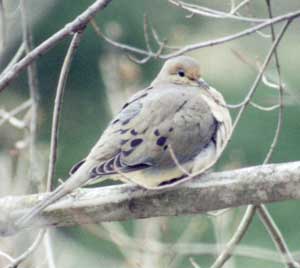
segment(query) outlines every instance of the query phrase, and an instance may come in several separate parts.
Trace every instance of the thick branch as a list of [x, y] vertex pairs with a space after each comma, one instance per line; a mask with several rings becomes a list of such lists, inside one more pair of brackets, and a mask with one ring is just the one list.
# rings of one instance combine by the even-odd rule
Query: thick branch
[[[46, 209], [41, 216], [36, 217], [34, 221], [30, 223], [30, 227], [55, 226], [67, 226], [100, 222], [105, 221], [114, 221], [162, 216], [172, 216], [190, 214], [194, 214], [231, 207], [236, 207], [248, 204], [256, 204], [280, 201], [291, 199], [300, 199], [300, 161], [289, 163], [250, 167], [237, 170], [208, 174], [192, 180], [175, 188], [160, 190], [146, 190], [139, 187], [128, 185], [109, 186], [91, 189], [83, 189], [67, 197]], [[11, 226], [12, 222], [39, 201], [44, 198], [46, 194], [23, 196], [8, 196], [0, 199], [0, 232], [4, 232], [6, 226]]]

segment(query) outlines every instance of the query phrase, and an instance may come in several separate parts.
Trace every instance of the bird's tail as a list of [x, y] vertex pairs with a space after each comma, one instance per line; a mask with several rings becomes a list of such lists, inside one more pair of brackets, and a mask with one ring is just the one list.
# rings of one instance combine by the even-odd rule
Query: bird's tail
[[22, 227], [24, 227], [36, 216], [40, 213], [47, 207], [64, 196], [70, 193], [77, 188], [78, 188], [84, 184], [90, 179], [89, 176], [89, 167], [88, 163], [83, 165], [65, 182], [48, 195], [45, 199], [41, 201], [32, 208], [29, 212], [25, 214], [20, 218], [16, 221], [15, 226], [18, 229]]

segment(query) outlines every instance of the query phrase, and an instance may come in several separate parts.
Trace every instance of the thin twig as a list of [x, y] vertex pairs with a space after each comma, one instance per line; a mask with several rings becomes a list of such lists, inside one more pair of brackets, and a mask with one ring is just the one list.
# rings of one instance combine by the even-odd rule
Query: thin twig
[[44, 245], [46, 251], [46, 255], [48, 268], [56, 268], [55, 262], [55, 258], [53, 254], [53, 248], [51, 238], [50, 231], [51, 230], [47, 229], [43, 239]]
[[[29, 177], [34, 186], [38, 186], [40, 182], [38, 182], [36, 171], [37, 160], [36, 153], [37, 129], [38, 105], [38, 98], [39, 100], [38, 91], [38, 83], [36, 63], [35, 62], [27, 67], [28, 84], [30, 93], [30, 97], [32, 101], [31, 111], [30, 115], [29, 140], [29, 155], [30, 169], [30, 173]], [[33, 41], [31, 29], [28, 19], [29, 18], [28, 9], [28, 2], [25, 0], [20, 0], [22, 27], [23, 41], [25, 46], [25, 50], [27, 55], [32, 51], [33, 47]]]
[[[97, 36], [102, 38], [108, 43], [113, 46], [118, 48], [122, 50], [132, 52], [140, 55], [144, 55], [146, 59], [147, 58], [150, 58], [154, 56], [154, 53], [152, 53], [148, 51], [137, 48], [124, 44], [118, 42], [111, 39], [104, 34], [99, 27], [94, 19], [90, 19], [92, 20], [90, 22], [93, 28], [93, 29], [97, 35]], [[141, 61], [142, 60], [138, 60], [134, 59], [137, 61]]]
[[177, 166], [175, 167], [178, 167], [184, 175], [189, 176], [191, 175], [180, 163], [173, 149], [171, 144], [168, 144], [168, 150], [171, 156], [172, 160], [173, 160], [175, 165]]
[[4, 257], [5, 258], [10, 262], [13, 262], [14, 260], [15, 259], [8, 254], [0, 250], [0, 256]]
[[26, 251], [16, 258], [15, 257], [14, 261], [7, 266], [5, 267], [8, 268], [17, 268], [21, 262], [22, 262], [30, 255], [36, 250], [43, 238], [45, 233], [45, 230], [43, 230], [39, 232], [36, 238], [32, 244]]
[[20, 129], [24, 129], [27, 125], [25, 121], [23, 120], [21, 120], [13, 116], [4, 110], [0, 109], [0, 118], [1, 116], [4, 120], [2, 121], [6, 121], [8, 122], [14, 127]]
[[[147, 240], [147, 248], [145, 248], [145, 240], [143, 239], [133, 238], [127, 234], [122, 225], [117, 222], [112, 222], [108, 223], [102, 223], [102, 228], [98, 225], [87, 225], [81, 226], [94, 236], [100, 239], [112, 241], [119, 249], [126, 259], [128, 256], [128, 251], [135, 251], [137, 254], [146, 250], [154, 254], [160, 254], [164, 256], [176, 255], [179, 260], [174, 262], [167, 267], [177, 267], [182, 257], [186, 256], [195, 255], [199, 256], [204, 255], [215, 255], [217, 252], [217, 247], [215, 244], [205, 243], [187, 243], [181, 238], [177, 239], [175, 243], [164, 243], [151, 239]], [[252, 258], [257, 259], [270, 261], [276, 263], [282, 263], [282, 260], [278, 256], [277, 252], [269, 249], [247, 245], [238, 245], [235, 249], [235, 255], [242, 257]], [[192, 229], [188, 226], [188, 230], [183, 232], [189, 235], [193, 235]], [[293, 256], [297, 256], [297, 252], [293, 252]]]
[[[52, 121], [52, 126], [50, 148], [48, 171], [46, 189], [46, 191], [52, 191], [52, 183], [54, 175], [56, 165], [57, 155], [58, 137], [59, 133], [59, 125], [62, 107], [64, 91], [70, 68], [74, 55], [79, 45], [83, 32], [79, 30], [73, 37], [66, 55], [61, 70], [57, 88], [54, 106]], [[51, 243], [49, 230], [47, 230], [44, 241], [46, 248], [46, 252], [48, 256], [48, 264], [51, 268], [55, 267], [52, 248]]]
[[295, 261], [290, 251], [289, 250], [284, 238], [276, 224], [273, 220], [270, 214], [266, 208], [265, 206], [261, 205], [262, 206], [257, 206], [257, 211], [259, 215], [261, 220], [264, 224], [269, 233], [269, 234], [280, 252], [284, 262], [289, 268], [299, 268], [300, 264]]
[[[14, 7], [10, 7], [13, 5], [8, 5], [5, 11], [6, 18], [7, 20], [11, 20], [16, 18], [16, 16], [20, 14], [20, 11], [21, 7], [20, 9], [21, 4], [20, 1], [15, 1], [15, 2], [11, 1], [10, 3], [14, 3], [16, 2], [17, 5]], [[11, 8], [11, 10], [8, 9]]]
[[52, 120], [52, 128], [51, 135], [50, 150], [48, 170], [47, 181], [47, 191], [52, 191], [52, 182], [55, 170], [57, 155], [58, 136], [59, 130], [59, 124], [62, 107], [64, 90], [68, 76], [72, 60], [74, 56], [75, 52], [78, 47], [80, 40], [81, 40], [82, 32], [79, 32], [74, 35], [64, 60], [59, 79], [56, 94], [54, 108]]
[[[274, 89], [279, 89], [279, 85], [269, 80], [265, 74], [262, 78], [262, 82], [267, 86]], [[282, 82], [282, 90], [284, 86]]]
[[18, 76], [23, 69], [30, 65], [41, 56], [45, 54], [49, 50], [59, 43], [60, 41], [64, 39], [72, 33], [77, 32], [83, 28], [88, 24], [92, 17], [96, 15], [97, 12], [105, 8], [112, 0], [97, 0], [83, 12], [78, 16], [71, 22], [69, 23], [63, 28], [51, 36], [39, 45], [33, 50], [29, 53], [20, 61], [14, 65], [10, 72], [5, 74], [0, 81], [0, 92], [6, 88], [10, 83], [14, 79]]
[[10, 118], [12, 118], [16, 116], [18, 114], [29, 108], [32, 104], [32, 101], [33, 100], [29, 99], [9, 112], [6, 113], [6, 116], [3, 116], [3, 118], [0, 118], [0, 126], [4, 124], [5, 122], [10, 120]]
[[13, 65], [19, 61], [19, 60], [23, 55], [25, 51], [25, 44], [23, 41], [17, 51], [13, 57], [7, 65], [5, 69], [4, 69], [0, 75], [0, 81], [4, 75], [11, 69]]
[[267, 106], [263, 106], [251, 101], [250, 104], [252, 106], [255, 108], [260, 110], [263, 111], [267, 112], [275, 110], [279, 108], [281, 106], [278, 104], [271, 106], [265, 107]]
[[244, 0], [240, 2], [235, 8], [231, 8], [231, 9], [230, 13], [233, 14], [237, 13], [240, 9], [251, 1], [252, 0]]
[[226, 245], [219, 256], [218, 257], [215, 261], [211, 268], [219, 268], [223, 266], [227, 260], [231, 257], [233, 252], [235, 248], [239, 243], [242, 239], [249, 227], [255, 214], [256, 207], [252, 205], [249, 205], [236, 231], [230, 240]]
[[4, 6], [3, 0], [0, 0], [0, 41], [0, 53], [5, 49], [6, 45], [6, 16]]
[[[300, 264], [296, 262], [293, 258], [285, 241], [279, 229], [267, 209], [264, 205], [257, 206], [257, 210], [259, 214], [261, 220], [264, 224], [282, 257], [287, 266], [291, 268], [300, 267]], [[267, 164], [270, 160], [277, 144], [278, 144], [279, 137], [281, 132], [283, 120], [283, 108], [284, 110], [283, 101], [283, 88], [281, 76], [281, 71], [279, 59], [278, 54], [276, 48], [274, 51], [275, 63], [278, 77], [279, 95], [279, 104], [278, 121], [277, 126], [273, 140], [266, 157], [263, 164]], [[268, 8], [269, 17], [272, 18], [272, 13], [271, 4], [270, 0], [265, 0]], [[275, 37], [275, 31], [273, 25], [270, 25], [272, 38], [274, 43]]]
[[[268, 163], [270, 160], [274, 150], [278, 142], [279, 137], [281, 132], [283, 121], [283, 108], [284, 110], [283, 101], [283, 85], [281, 75], [281, 71], [279, 59], [277, 51], [275, 47], [274, 52], [275, 64], [277, 72], [278, 79], [279, 97], [278, 99], [279, 105], [278, 119], [277, 128], [271, 145], [266, 157], [264, 161], [264, 163]], [[271, 4], [269, 0], [266, 0], [269, 15], [270, 19], [272, 19], [272, 15]], [[276, 39], [273, 25], [270, 25], [271, 33], [273, 43], [275, 39]]]
[[251, 100], [255, 93], [259, 83], [272, 57], [278, 45], [287, 29], [291, 22], [291, 20], [288, 20], [282, 28], [280, 32], [274, 41], [267, 55], [259, 73], [258, 74], [245, 99], [245, 103], [241, 108], [237, 116], [233, 125], [233, 130], [234, 130], [238, 123], [241, 117]]
[[171, 50], [176, 50], [180, 49], [180, 47], [174, 46], [170, 46], [166, 44], [167, 42], [167, 40], [166, 39], [162, 40], [160, 39], [158, 34], [155, 28], [152, 25], [151, 32], [152, 30], [152, 34], [155, 40], [159, 46], [164, 46], [164, 48]]
[[[297, 17], [300, 16], [300, 10], [296, 10], [298, 11], [291, 12], [281, 16], [279, 16], [253, 27], [247, 29], [237, 33], [220, 38], [190, 45], [188, 45], [179, 50], [175, 52], [163, 55], [159, 58], [166, 59], [181, 55], [185, 53], [205, 47], [209, 47], [222, 44], [248, 35], [253, 33], [261, 29], [268, 27], [269, 25], [278, 23], [284, 21], [288, 20], [288, 21], [292, 20]], [[1, 88], [1, 83], [0, 85], [0, 90]]]
[[199, 264], [197, 264], [195, 260], [191, 257], [190, 256], [189, 260], [191, 264], [194, 268], [201, 268]]
[[[19, 62], [14, 65], [13, 69], [0, 79], [0, 92], [5, 89], [14, 78], [18, 76], [21, 71], [46, 52], [71, 33], [76, 32], [87, 24], [95, 14], [98, 11], [104, 8], [111, 0], [98, 0], [72, 22], [68, 24], [62, 29], [50, 37], [38, 46], [30, 53]], [[184, 54], [185, 53], [205, 47], [209, 47], [225, 43], [242, 37], [253, 33], [259, 30], [267, 27], [271, 24], [276, 24], [280, 22], [296, 18], [300, 16], [300, 9], [277, 17], [273, 19], [232, 35], [208, 41], [185, 46], [177, 51], [167, 54], [160, 55], [159, 58], [166, 59]], [[148, 56], [149, 54], [146, 50], [140, 49], [119, 43], [112, 40], [105, 40], [114, 46], [130, 52], [133, 52], [141, 55]], [[154, 53], [151, 57], [157, 57]]]
[[[235, 246], [238, 244], [246, 232], [252, 220], [255, 213], [256, 208], [254, 205], [250, 205], [247, 209], [246, 213], [245, 213], [237, 230], [234, 234], [229, 242], [222, 252], [218, 257], [214, 263], [211, 268], [219, 268], [223, 266], [223, 265], [231, 256]], [[235, 121], [233, 125], [232, 132], [233, 133], [242, 115], [246, 109], [252, 98], [255, 92], [265, 70], [267, 66], [279, 43], [291, 22], [289, 19], [282, 28], [280, 32], [274, 41], [266, 57], [261, 69], [256, 78], [245, 99], [245, 104], [242, 106], [237, 115]], [[227, 144], [230, 140], [230, 137], [227, 142]]]
[[169, 0], [170, 3], [190, 12], [193, 14], [195, 14], [213, 18], [226, 19], [230, 19], [248, 22], [258, 23], [259, 22], [264, 22], [268, 20], [269, 19], [261, 18], [254, 18], [234, 15], [234, 13], [230, 12], [228, 13], [213, 9], [205, 7], [198, 5], [192, 4], [185, 2], [177, 0]]
[[143, 22], [144, 28], [144, 37], [146, 45], [147, 50], [151, 53], [152, 51], [150, 43], [149, 34], [148, 28], [149, 28], [148, 26], [149, 22], [148, 24], [148, 19], [147, 14], [144, 14], [144, 24]]

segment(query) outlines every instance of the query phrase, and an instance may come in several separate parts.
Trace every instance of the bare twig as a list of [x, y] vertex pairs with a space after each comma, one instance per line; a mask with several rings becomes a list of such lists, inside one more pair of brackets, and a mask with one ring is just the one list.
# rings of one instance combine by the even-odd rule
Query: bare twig
[[259, 109], [259, 110], [268, 112], [271, 111], [278, 109], [280, 106], [279, 104], [273, 105], [268, 107], [260, 105], [256, 103], [252, 102], [250, 102], [250, 105], [257, 109]]
[[[235, 34], [229, 35], [225, 37], [194, 44], [190, 45], [188, 45], [175, 52], [163, 55], [159, 58], [166, 59], [181, 55], [185, 53], [199, 49], [205, 47], [209, 47], [226, 43], [227, 42], [249, 35], [259, 30], [267, 27], [272, 24], [276, 24], [280, 22], [288, 20], [289, 21], [295, 18], [300, 16], [300, 10], [296, 10], [298, 11], [291, 12], [281, 16], [276, 17], [258, 25], [247, 29], [242, 31]], [[1, 85], [0, 83], [0, 87], [1, 89]]]
[[[102, 223], [102, 226], [96, 225], [86, 225], [82, 227], [99, 239], [112, 241], [120, 250], [126, 259], [128, 256], [128, 252], [133, 251], [139, 253], [146, 250], [154, 254], [161, 254], [164, 256], [176, 255], [180, 262], [184, 256], [197, 255], [197, 256], [204, 255], [214, 255], [218, 252], [216, 244], [204, 243], [186, 243], [181, 237], [175, 241], [177, 243], [164, 243], [151, 239], [151, 238], [147, 240], [147, 248], [145, 248], [145, 243], [144, 239], [132, 238], [134, 237], [128, 235], [121, 224], [117, 222], [112, 222], [108, 223]], [[264, 248], [245, 245], [238, 245], [235, 249], [234, 253], [238, 256], [251, 258], [271, 261], [275, 263], [282, 263], [282, 261], [279, 257], [276, 251]], [[189, 224], [187, 231], [184, 231], [184, 235], [192, 236], [195, 234]], [[173, 262], [169, 267], [177, 267], [178, 261]], [[292, 254], [296, 257], [297, 252]], [[130, 261], [127, 258], [126, 261]]]
[[[281, 72], [278, 54], [276, 48], [274, 50], [275, 63], [277, 72], [278, 80], [278, 84], [277, 88], [279, 88], [279, 98], [278, 102], [279, 102], [278, 122], [276, 131], [271, 145], [266, 157], [264, 161], [264, 163], [268, 163], [270, 160], [274, 150], [278, 142], [279, 136], [281, 132], [283, 120], [283, 107], [284, 109], [283, 102], [283, 85], [281, 76]], [[266, 0], [269, 15], [270, 19], [272, 19], [272, 15], [271, 4], [269, 0]], [[273, 25], [270, 25], [271, 30], [272, 40], [274, 42], [276, 38], [274, 29]]]
[[[246, 212], [237, 230], [232, 237], [228, 244], [222, 252], [218, 257], [212, 266], [212, 268], [219, 268], [223, 266], [223, 265], [230, 257], [234, 248], [240, 241], [246, 232], [252, 220], [255, 213], [256, 207], [252, 205], [248, 207]], [[289, 19], [282, 28], [280, 32], [274, 41], [263, 64], [261, 69], [256, 78], [245, 99], [244, 105], [242, 106], [237, 115], [234, 123], [232, 132], [234, 131], [242, 115], [246, 109], [252, 98], [262, 77], [265, 70], [280, 41], [287, 29], [291, 22]], [[228, 142], [231, 140], [229, 138]]]
[[178, 156], [176, 156], [171, 144], [168, 144], [168, 150], [171, 156], [172, 160], [173, 160], [175, 165], [181, 170], [181, 172], [187, 176], [190, 176], [191, 175], [180, 163], [177, 157]]
[[[52, 183], [55, 170], [57, 155], [58, 138], [59, 130], [59, 124], [62, 107], [64, 91], [70, 68], [72, 60], [77, 49], [79, 45], [81, 38], [83, 32], [79, 31], [73, 37], [70, 45], [64, 60], [59, 79], [56, 94], [53, 114], [52, 121], [52, 126], [50, 148], [49, 161], [47, 178], [46, 191], [52, 191]], [[45, 234], [44, 243], [46, 248], [46, 252], [48, 256], [48, 263], [50, 268], [55, 268], [55, 264], [54, 261], [52, 248], [51, 243], [50, 231], [48, 229]]]
[[12, 261], [6, 268], [17, 268], [20, 263], [22, 262], [30, 255], [36, 250], [42, 240], [45, 233], [45, 232], [43, 229], [41, 232], [40, 230], [36, 238], [30, 247], [23, 253]]
[[290, 251], [289, 250], [287, 245], [279, 229], [276, 224], [273, 220], [270, 214], [266, 208], [265, 206], [261, 205], [262, 206], [257, 206], [257, 210], [260, 217], [265, 226], [278, 249], [281, 254], [284, 263], [290, 268], [299, 268], [300, 264], [295, 261]]
[[9, 112], [6, 112], [3, 110], [5, 112], [5, 116], [3, 113], [2, 118], [0, 118], [0, 126], [1, 126], [6, 122], [10, 120], [10, 119], [15, 117], [17, 114], [22, 112], [32, 106], [32, 101], [33, 100], [29, 99]]
[[196, 268], [201, 268], [199, 264], [197, 264], [195, 260], [191, 257], [190, 256], [189, 260], [193, 267]]
[[6, 259], [10, 262], [13, 262], [14, 261], [13, 257], [12, 257], [8, 254], [2, 251], [0, 251], [0, 256], [5, 258]]
[[[30, 171], [30, 175], [29, 177], [32, 183], [36, 186], [40, 185], [37, 178], [36, 169], [37, 162], [36, 155], [36, 151], [37, 129], [38, 105], [38, 84], [37, 71], [35, 62], [27, 67], [28, 81], [29, 90], [32, 103], [30, 116], [29, 139], [29, 151]], [[31, 29], [28, 19], [29, 18], [28, 11], [28, 4], [26, 0], [20, 0], [22, 27], [23, 41], [25, 46], [25, 50], [27, 55], [32, 51], [33, 47], [33, 41]]]
[[4, 110], [0, 109], [0, 117], [2, 117], [4, 122], [5, 121], [6, 121], [10, 123], [10, 124], [16, 128], [20, 129], [24, 129], [26, 126], [27, 125], [25, 121], [24, 120], [20, 120], [17, 118], [13, 116]]
[[15, 54], [6, 67], [2, 72], [0, 75], [0, 80], [2, 79], [3, 75], [9, 71], [15, 63], [17, 63], [19, 60], [23, 55], [25, 51], [25, 44], [23, 41]]
[[1, 39], [0, 48], [0, 53], [5, 49], [6, 45], [6, 16], [4, 6], [3, 0], [0, 0], [0, 41]]
[[12, 80], [16, 78], [23, 69], [34, 62], [38, 58], [43, 55], [49, 50], [59, 43], [62, 40], [71, 34], [77, 32], [83, 28], [88, 24], [92, 17], [96, 15], [97, 12], [105, 8], [112, 0], [98, 0], [94, 2], [94, 3], [71, 22], [69, 23], [63, 28], [47, 39], [24, 57], [23, 59], [14, 65], [12, 69], [1, 78], [0, 83], [0, 92], [6, 88]]
[[180, 49], [179, 47], [167, 45], [167, 41], [166, 39], [162, 40], [160, 38], [155, 28], [153, 27], [151, 28], [152, 34], [155, 40], [159, 46], [164, 46], [164, 48], [171, 50], [176, 50]]
[[[124, 44], [118, 42], [113, 40], [108, 37], [101, 31], [100, 27], [96, 24], [95, 20], [91, 19], [91, 21], [90, 22], [94, 30], [97, 35], [105, 40], [105, 41], [113, 46], [125, 51], [132, 52], [140, 55], [149, 56], [149, 52], [148, 51]], [[152, 54], [151, 56], [153, 56]]]
[[149, 22], [148, 24], [148, 18], [146, 14], [144, 14], [144, 37], [146, 45], [147, 50], [150, 52], [152, 52], [151, 46], [150, 43], [148, 26]]
[[[6, 88], [9, 84], [21, 71], [46, 52], [71, 33], [76, 32], [87, 24], [97, 11], [102, 9], [112, 0], [98, 0], [79, 16], [77, 18], [55, 34], [47, 39], [19, 62], [14, 65], [13, 69], [0, 79], [0, 92]], [[159, 58], [166, 59], [184, 54], [185, 53], [205, 47], [208, 47], [217, 45], [234, 40], [253, 33], [259, 30], [267, 27], [271, 24], [276, 24], [280, 22], [296, 18], [300, 16], [300, 9], [295, 11], [279, 16], [258, 25], [232, 35], [208, 41], [185, 46], [177, 51], [168, 54], [160, 55]], [[145, 50], [119, 43], [105, 37], [105, 40], [114, 46], [129, 52], [131, 52], [146, 56], [150, 54]], [[150, 57], [157, 57], [155, 53]]]
[[237, 5], [233, 8], [232, 7], [230, 13], [233, 14], [237, 13], [241, 8], [250, 3], [250, 1], [253, 1], [251, 0], [244, 0], [242, 1]]
[[258, 74], [246, 97], [245, 98], [244, 104], [236, 117], [235, 121], [233, 125], [233, 130], [234, 130], [238, 123], [241, 117], [251, 100], [256, 91], [256, 90], [265, 70], [269, 63], [278, 45], [287, 29], [291, 22], [291, 20], [288, 20], [282, 28], [276, 39], [274, 41], [267, 55], [259, 73]]
[[[300, 16], [300, 10], [296, 10], [298, 11], [291, 12], [281, 16], [276, 17], [258, 25], [237, 33], [220, 38], [190, 45], [187, 45], [173, 52], [166, 54], [159, 55], [158, 58], [167, 59], [184, 54], [201, 48], [214, 46], [222, 44], [251, 34], [261, 29], [268, 27], [269, 25], [278, 23], [283, 21], [290, 20]], [[99, 30], [97, 34], [103, 38], [107, 42], [113, 46], [125, 51], [135, 53], [146, 57], [150, 57], [154, 58], [158, 56], [153, 53], [152, 54], [145, 50], [141, 49], [125, 44], [115, 41], [109, 38], [102, 33], [98, 27]], [[1, 89], [1, 80], [0, 82], [0, 91]]]
[[48, 268], [56, 268], [54, 255], [53, 254], [53, 249], [51, 237], [50, 232], [50, 230], [46, 230], [46, 232], [44, 236], [43, 243], [44, 241], [44, 245], [46, 252]]
[[47, 191], [52, 191], [52, 182], [55, 170], [56, 161], [57, 157], [57, 150], [58, 140], [59, 126], [60, 116], [62, 108], [63, 98], [64, 91], [69, 72], [71, 64], [73, 58], [82, 36], [82, 32], [77, 32], [74, 36], [69, 47], [68, 51], [64, 60], [59, 79], [56, 94], [53, 114], [52, 121], [52, 127], [51, 136], [50, 149], [49, 164], [48, 168], [47, 185]]
[[248, 207], [236, 231], [230, 240], [226, 245], [218, 257], [215, 261], [211, 268], [219, 268], [223, 266], [227, 260], [231, 257], [233, 252], [235, 248], [239, 243], [242, 239], [249, 227], [255, 214], [256, 207], [254, 206], [248, 206]]
[[200, 15], [213, 18], [226, 19], [230, 19], [248, 22], [255, 22], [253, 23], [263, 22], [267, 21], [267, 19], [261, 18], [254, 18], [246, 17], [239, 15], [235, 15], [233, 14], [237, 12], [235, 11], [234, 13], [231, 11], [228, 13], [213, 9], [205, 7], [198, 5], [192, 4], [185, 2], [177, 0], [169, 0], [169, 2], [177, 6], [194, 14]]
[[[300, 264], [296, 262], [293, 258], [283, 237], [279, 229], [276, 225], [267, 209], [263, 204], [257, 207], [260, 217], [274, 242], [282, 256], [283, 259], [287, 266], [288, 267], [292, 268], [296, 267], [299, 268]], [[283, 115], [283, 88], [281, 76], [281, 72], [278, 54], [276, 49], [274, 50], [275, 62], [278, 77], [279, 97], [279, 104], [278, 121], [277, 126], [273, 140], [264, 162], [264, 164], [268, 163], [270, 160], [275, 148], [278, 143], [278, 141], [281, 131], [282, 127]], [[272, 14], [271, 3], [269, 0], [266, 0], [267, 5], [268, 9], [269, 17], [272, 18]], [[273, 25], [270, 25], [271, 32], [273, 43], [275, 39], [275, 33]]]

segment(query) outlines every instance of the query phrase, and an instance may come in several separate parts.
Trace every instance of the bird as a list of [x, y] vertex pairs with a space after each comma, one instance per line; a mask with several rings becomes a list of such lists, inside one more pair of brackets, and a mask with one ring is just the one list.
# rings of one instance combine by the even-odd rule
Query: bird
[[17, 220], [16, 226], [23, 226], [48, 206], [80, 187], [109, 178], [119, 180], [126, 183], [133, 183], [147, 189], [158, 189], [175, 185], [184, 181], [192, 174], [201, 174], [211, 167], [217, 160], [223, 151], [231, 134], [232, 128], [231, 117], [222, 94], [208, 84], [202, 77], [198, 62], [192, 57], [182, 55], [167, 60], [154, 80], [148, 87], [137, 92], [125, 103], [118, 114], [111, 121], [85, 159], [74, 165], [70, 172], [70, 177], [30, 210]]

